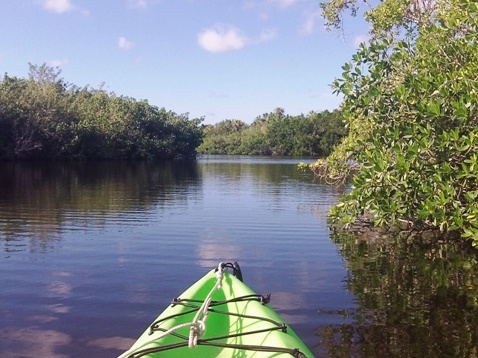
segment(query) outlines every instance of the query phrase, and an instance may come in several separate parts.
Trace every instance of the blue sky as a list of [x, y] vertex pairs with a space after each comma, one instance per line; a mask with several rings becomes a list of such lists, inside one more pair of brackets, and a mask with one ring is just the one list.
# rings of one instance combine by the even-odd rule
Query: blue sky
[[294, 115], [337, 108], [341, 99], [333, 94], [329, 84], [342, 73], [341, 66], [349, 60], [360, 42], [367, 37], [367, 25], [359, 19], [345, 18], [344, 34], [335, 31], [327, 32], [320, 17], [319, 0], [0, 0], [0, 75], [7, 73], [11, 76], [28, 77], [28, 63], [40, 65], [44, 63], [59, 67], [65, 80], [81, 87], [88, 85], [97, 89], [103, 82], [106, 90], [141, 100], [146, 99], [150, 104], [180, 113], [189, 113], [189, 118], [205, 117], [205, 123], [209, 124], [228, 119], [237, 119], [250, 123], [258, 116], [280, 107], [284, 108], [286, 114]]

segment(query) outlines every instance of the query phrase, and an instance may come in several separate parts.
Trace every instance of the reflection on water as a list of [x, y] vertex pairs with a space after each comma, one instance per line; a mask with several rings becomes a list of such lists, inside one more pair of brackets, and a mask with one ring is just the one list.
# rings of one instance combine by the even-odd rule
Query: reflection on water
[[88, 342], [87, 345], [95, 349], [104, 350], [115, 350], [126, 351], [132, 346], [136, 339], [120, 337], [109, 337], [107, 338], [99, 338]]
[[211, 268], [217, 266], [219, 262], [234, 262], [235, 258], [240, 256], [241, 247], [239, 245], [235, 245], [231, 243], [227, 243], [227, 238], [218, 237], [215, 239], [211, 238], [199, 243], [197, 247], [197, 264], [201, 267], [207, 268]]
[[246, 283], [259, 293], [272, 293], [271, 305], [286, 319], [319, 357], [421, 356], [476, 356], [477, 338], [478, 266], [475, 251], [444, 241], [439, 247], [408, 240], [378, 240], [365, 242], [356, 238], [330, 234], [325, 214], [341, 194], [341, 190], [317, 182], [308, 174], [297, 171], [295, 159], [209, 156], [192, 162], [10, 163], [2, 163], [0, 173], [0, 288], [0, 357], [114, 357], [130, 346], [133, 341], [169, 302], [220, 261], [239, 261]]
[[[314, 312], [319, 289], [329, 286], [328, 291], [348, 295], [338, 283], [344, 276], [343, 264], [330, 240], [324, 217], [327, 207], [340, 195], [340, 191], [316, 185], [311, 176], [297, 171], [298, 160], [261, 158], [210, 157], [194, 162], [11, 163], [2, 163], [0, 181], [0, 244], [2, 251], [0, 286], [0, 356], [24, 357], [32, 345], [39, 346], [35, 351], [50, 357], [115, 357], [131, 343], [169, 302], [220, 261], [240, 261], [247, 283], [257, 291], [273, 293], [273, 305], [285, 315], [309, 344], [314, 345]], [[324, 274], [316, 265], [323, 257], [328, 259], [329, 274]]]
[[[31, 328], [10, 329], [8, 328], [4, 329], [0, 328], [1, 348], [6, 347], [6, 349], [1, 351], [2, 357], [7, 358], [14, 358], [23, 357], [27, 358], [32, 357], [66, 358], [70, 355], [58, 353], [58, 349], [67, 346], [71, 343], [72, 339], [70, 336], [64, 333], [52, 330], [42, 330]], [[11, 351], [7, 348], [11, 346]]]
[[[358, 307], [344, 314], [349, 318], [347, 324], [319, 327], [317, 333], [330, 354], [337, 356], [346, 356], [455, 357], [471, 357], [477, 355], [478, 339], [475, 329], [478, 325], [478, 262], [476, 252], [469, 245], [445, 241], [435, 244], [428, 239], [416, 237], [410, 239], [398, 237], [384, 237], [372, 242], [361, 241], [355, 237], [341, 234], [332, 236], [348, 263], [349, 274], [346, 285], [356, 298]], [[338, 315], [345, 312], [335, 312]]]
[[0, 231], [6, 253], [27, 250], [34, 252], [46, 252], [52, 249], [60, 238], [62, 232], [102, 227], [115, 220], [117, 225], [137, 224], [141, 222], [147, 222], [150, 218], [144, 215], [155, 205], [162, 206], [187, 200], [188, 191], [191, 186], [200, 185], [196, 162], [97, 162], [93, 163], [77, 162], [73, 163], [48, 162], [44, 163], [3, 163], [0, 178], [0, 185], [3, 189], [0, 193]]

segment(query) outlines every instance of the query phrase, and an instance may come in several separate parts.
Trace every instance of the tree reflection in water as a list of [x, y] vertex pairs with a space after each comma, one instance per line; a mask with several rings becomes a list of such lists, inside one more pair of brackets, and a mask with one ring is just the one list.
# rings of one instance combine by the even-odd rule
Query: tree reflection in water
[[104, 226], [107, 220], [115, 220], [120, 224], [128, 225], [132, 222], [144, 220], [144, 213], [154, 206], [163, 207], [174, 201], [186, 201], [188, 187], [200, 185], [201, 179], [197, 170], [197, 162], [186, 161], [109, 161], [87, 162], [20, 162], [2, 163], [0, 179], [0, 187], [7, 190], [0, 190], [0, 243], [4, 245], [3, 250], [8, 253], [23, 251], [38, 252], [50, 252], [61, 239], [62, 234], [70, 228]]
[[356, 297], [357, 308], [351, 312], [341, 313], [348, 318], [346, 324], [322, 326], [317, 329], [317, 334], [329, 357], [476, 357], [478, 353], [478, 340], [476, 327], [478, 327], [478, 272], [477, 251], [464, 242], [422, 236], [406, 237], [375, 236], [371, 239], [343, 233], [334, 233], [332, 237], [346, 261], [349, 274], [346, 281], [347, 287]]

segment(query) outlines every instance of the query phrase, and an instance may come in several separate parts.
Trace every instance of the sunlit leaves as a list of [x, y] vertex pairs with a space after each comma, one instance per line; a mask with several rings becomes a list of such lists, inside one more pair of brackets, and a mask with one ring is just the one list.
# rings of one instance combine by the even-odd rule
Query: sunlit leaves
[[333, 111], [312, 112], [306, 115], [292, 116], [286, 115], [283, 109], [279, 108], [272, 112], [260, 116], [250, 125], [238, 120], [226, 120], [204, 127], [204, 140], [198, 149], [199, 153], [222, 154], [303, 156], [317, 156], [322, 157], [327, 156], [346, 134], [347, 130], [344, 125], [342, 113], [337, 110]]
[[447, 232], [455, 230], [478, 243], [478, 206], [475, 199], [478, 186], [478, 112], [476, 101], [478, 90], [478, 52], [476, 46], [478, 39], [478, 11], [475, 1], [459, 0], [448, 3], [447, 10], [434, 13], [436, 21], [421, 27], [414, 41], [393, 41], [390, 36], [374, 39], [368, 47], [362, 46], [349, 64], [344, 65], [342, 78], [334, 82], [335, 91], [344, 95], [343, 110], [350, 129], [350, 134], [325, 163], [330, 169], [352, 158], [362, 167], [353, 180], [354, 188], [331, 213], [332, 220], [351, 223], [359, 217], [366, 217], [378, 226], [395, 226], [399, 222], [406, 222], [417, 228], [432, 227]]

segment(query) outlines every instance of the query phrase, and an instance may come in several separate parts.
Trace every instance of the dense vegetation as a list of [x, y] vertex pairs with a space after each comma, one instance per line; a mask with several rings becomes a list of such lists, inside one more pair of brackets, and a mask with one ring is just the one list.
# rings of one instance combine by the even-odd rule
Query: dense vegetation
[[[354, 170], [358, 170], [353, 177], [353, 188], [330, 213], [332, 221], [350, 224], [359, 219], [371, 220], [376, 226], [395, 226], [403, 223], [414, 229], [435, 228], [448, 233], [458, 233], [478, 244], [478, 52], [475, 47], [478, 42], [478, 3], [472, 0], [428, 1], [397, 0], [382, 2], [367, 12], [366, 17], [372, 26], [372, 40], [367, 44], [362, 44], [350, 63], [343, 66], [343, 76], [334, 83], [335, 91], [344, 95], [342, 110], [350, 128], [349, 134], [326, 160], [318, 161], [312, 168], [317, 174], [339, 182]], [[341, 10], [350, 9], [355, 14], [362, 0], [333, 0], [322, 5], [330, 26], [339, 26]]]
[[226, 120], [213, 125], [206, 126], [204, 130], [204, 141], [198, 149], [199, 153], [242, 155], [269, 155], [292, 156], [317, 156], [322, 157], [328, 155], [347, 133], [341, 113], [336, 110], [332, 112], [326, 111], [318, 113], [312, 111], [307, 115], [291, 116], [285, 114], [283, 109], [278, 108], [273, 112], [257, 117], [253, 123], [249, 125], [239, 120]]
[[150, 105], [145, 101], [140, 101], [106, 92], [102, 89], [80, 88], [64, 82], [59, 76], [60, 72], [45, 65], [38, 66], [30, 65], [29, 78], [25, 79], [5, 75], [0, 83], [0, 159], [62, 159], [66, 158], [105, 159], [140, 158], [194, 158], [202, 137], [200, 124], [202, 119], [189, 120], [187, 115], [178, 115], [170, 111]]

